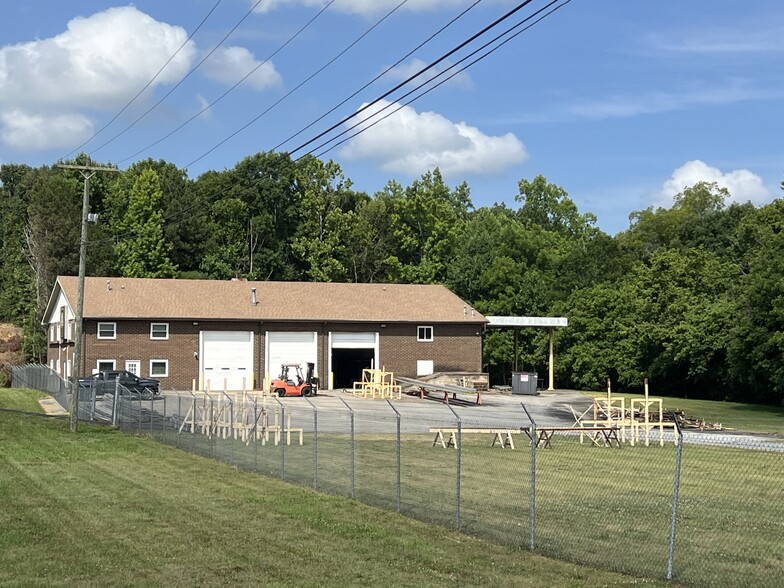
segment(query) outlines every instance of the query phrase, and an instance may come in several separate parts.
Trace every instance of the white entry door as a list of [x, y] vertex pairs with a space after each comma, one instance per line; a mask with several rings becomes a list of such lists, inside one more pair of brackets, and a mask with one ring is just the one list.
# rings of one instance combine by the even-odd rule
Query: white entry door
[[300, 364], [305, 375], [307, 368], [306, 363], [314, 363], [316, 373], [318, 372], [317, 359], [317, 341], [316, 332], [267, 332], [267, 338], [265, 370], [270, 377], [274, 379], [280, 374], [281, 364]]
[[253, 331], [200, 331], [200, 369], [202, 388], [208, 387], [212, 390], [234, 390], [251, 389], [253, 385]]
[[140, 367], [141, 363], [140, 360], [125, 360], [125, 370], [137, 376], [141, 376], [140, 371]]

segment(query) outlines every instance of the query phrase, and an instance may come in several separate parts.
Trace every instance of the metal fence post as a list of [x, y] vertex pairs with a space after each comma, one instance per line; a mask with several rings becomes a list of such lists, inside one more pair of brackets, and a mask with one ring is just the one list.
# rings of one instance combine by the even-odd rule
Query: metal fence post
[[305, 398], [308, 403], [310, 404], [313, 409], [314, 423], [314, 469], [313, 488], [316, 489], [318, 488], [318, 411], [317, 407], [313, 404], [309, 398]]
[[280, 440], [281, 452], [281, 462], [280, 466], [281, 476], [280, 474], [281, 479], [285, 479], [285, 444], [282, 432], [285, 425], [285, 407], [278, 397], [274, 397], [276, 401], [280, 407], [281, 411], [281, 420], [278, 431], [276, 431], [276, 434]]
[[113, 397], [112, 410], [112, 425], [115, 426], [117, 425], [117, 408], [119, 392], [119, 379], [115, 379], [115, 389]]
[[90, 420], [93, 421], [95, 420], [96, 400], [96, 392], [94, 386], [91, 386], [91, 401], [90, 416]]
[[[233, 401], [229, 395], [223, 390], [223, 394], [229, 402], [229, 431], [228, 435], [229, 445], [229, 463], [234, 463], [234, 445], [233, 441], [234, 429], [234, 418]], [[225, 433], [223, 437], [226, 437]]]
[[181, 396], [179, 392], [177, 394], [178, 403], [177, 404], [177, 419], [175, 420], [176, 428], [177, 433], [176, 436], [176, 446], [179, 447], [180, 445], [181, 425], [182, 424], [178, 422], [182, 420], [181, 403]]
[[531, 462], [530, 485], [530, 509], [529, 514], [530, 536], [530, 549], [534, 551], [535, 547], [536, 501], [536, 453], [537, 441], [536, 424], [525, 406], [522, 402], [521, 405], [527, 416], [531, 424]]
[[154, 402], [154, 398], [151, 394], [150, 401], [150, 433], [153, 438], [154, 438], [154, 427], [153, 429], [154, 414], [155, 414], [153, 402]]
[[460, 530], [460, 517], [461, 495], [461, 471], [462, 435], [462, 421], [460, 417], [450, 404], [446, 404], [457, 420], [457, 442], [456, 447], [457, 453], [456, 476], [456, 513], [455, 524], [458, 531]]
[[397, 511], [401, 512], [401, 415], [391, 402], [390, 400], [386, 400], [395, 413], [396, 414], [397, 428], [397, 444], [396, 442], [397, 450]]
[[166, 403], [166, 397], [164, 396], [162, 400], [163, 400], [163, 410], [162, 433], [162, 441], [165, 445], [166, 441], [166, 420], [167, 416]]
[[682, 460], [683, 434], [679, 423], [674, 413], [673, 418], [677, 429], [678, 441], [676, 456], [676, 465], [674, 483], [672, 511], [668, 557], [666, 579], [673, 580], [673, 566], [675, 547], [675, 541], [677, 521], [677, 510], [679, 499], [680, 477]]
[[137, 433], [140, 434], [141, 432], [141, 417], [142, 411], [141, 400], [141, 395], [138, 395], [139, 405], [138, 409], [137, 422]]
[[254, 448], [254, 471], [258, 471], [258, 453], [257, 449], [258, 445], [258, 412], [258, 407], [257, 402], [254, 402], [254, 425], [251, 432], [253, 436], [252, 440]]
[[355, 463], [356, 465], [355, 456], [355, 418], [354, 411], [342, 397], [340, 399], [348, 409], [350, 413], [350, 435], [351, 457], [351, 481], [350, 485], [352, 498], [356, 498], [355, 489]]

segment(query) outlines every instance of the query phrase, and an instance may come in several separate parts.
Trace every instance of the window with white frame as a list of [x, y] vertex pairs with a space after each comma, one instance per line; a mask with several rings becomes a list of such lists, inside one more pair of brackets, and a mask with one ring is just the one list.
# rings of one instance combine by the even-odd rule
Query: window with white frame
[[433, 326], [417, 326], [417, 342], [431, 342], [434, 340], [433, 335]]
[[150, 362], [150, 369], [149, 371], [150, 377], [168, 377], [168, 369], [169, 363], [167, 359], [151, 359]]
[[150, 332], [150, 339], [168, 340], [169, 336], [169, 323], [151, 323]]
[[114, 371], [116, 368], [116, 360], [112, 359], [99, 359], [96, 363], [96, 372], [109, 371]]
[[116, 339], [116, 323], [112, 322], [99, 322], [97, 328], [97, 339]]

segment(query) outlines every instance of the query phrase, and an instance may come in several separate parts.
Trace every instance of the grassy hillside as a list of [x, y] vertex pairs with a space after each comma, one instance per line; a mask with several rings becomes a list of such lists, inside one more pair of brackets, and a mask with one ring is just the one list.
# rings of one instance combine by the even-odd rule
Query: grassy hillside
[[[82, 425], [79, 435], [69, 434], [67, 420], [0, 412], [0, 586], [49, 586], [164, 585], [377, 586], [616, 586], [634, 584], [665, 586], [664, 582], [648, 581], [553, 560], [482, 541], [341, 498], [323, 495], [267, 478], [104, 427]], [[35, 396], [2, 389], [0, 407], [28, 410], [36, 405]]]

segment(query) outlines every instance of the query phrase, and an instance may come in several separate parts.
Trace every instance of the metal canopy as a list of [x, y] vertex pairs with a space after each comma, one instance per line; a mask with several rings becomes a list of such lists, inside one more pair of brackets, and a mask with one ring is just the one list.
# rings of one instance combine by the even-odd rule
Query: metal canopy
[[503, 316], [485, 316], [488, 321], [487, 328], [514, 328], [514, 368], [517, 369], [517, 339], [518, 329], [522, 327], [545, 327], [549, 329], [549, 360], [548, 364], [549, 378], [549, 382], [548, 391], [554, 391], [554, 328], [568, 326], [568, 319], [565, 317], [525, 317]]
[[565, 317], [526, 317], [504, 316], [487, 316], [488, 323], [487, 328], [524, 327], [564, 327], [568, 326], [568, 319]]

